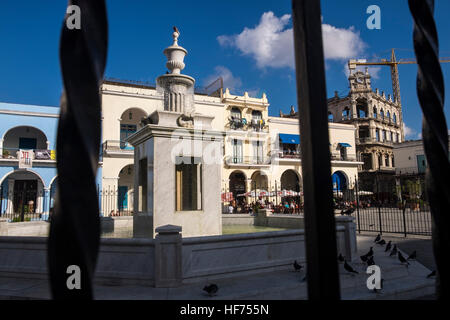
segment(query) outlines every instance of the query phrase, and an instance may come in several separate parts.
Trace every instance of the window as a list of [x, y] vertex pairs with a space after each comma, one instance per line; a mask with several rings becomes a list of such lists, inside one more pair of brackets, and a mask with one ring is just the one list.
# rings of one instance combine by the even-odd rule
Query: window
[[234, 139], [232, 141], [232, 162], [235, 163], [242, 163], [243, 161], [243, 149], [242, 140]]
[[19, 138], [19, 149], [28, 150], [33, 150], [37, 148], [37, 139], [33, 138], [21, 138], [23, 137]]
[[328, 122], [333, 123], [334, 121], [334, 117], [332, 113], [330, 111], [328, 114]]
[[378, 167], [379, 169], [382, 165], [382, 155], [380, 154], [378, 154]]
[[252, 111], [252, 119], [257, 120], [262, 120], [262, 113], [259, 111]]
[[382, 141], [386, 141], [387, 139], [386, 130], [383, 130], [382, 133], [383, 133], [382, 137]]
[[237, 108], [232, 108], [231, 112], [231, 116], [232, 118], [241, 119], [241, 111]]
[[253, 157], [254, 163], [261, 164], [263, 164], [264, 160], [263, 145], [263, 141], [254, 141], [253, 144]]
[[147, 207], [147, 190], [148, 184], [147, 186], [148, 171], [146, 170], [151, 170], [152, 167], [148, 167], [147, 158], [146, 158], [139, 160], [138, 175], [138, 208], [139, 212], [147, 212], [148, 208]]
[[389, 155], [386, 154], [385, 157], [385, 167], [389, 167]]
[[176, 211], [195, 211], [202, 210], [202, 166], [200, 162], [200, 158], [182, 157], [177, 157], [176, 162], [177, 160], [176, 171]]
[[383, 121], [384, 119], [384, 113], [383, 109], [381, 109], [380, 113], [380, 117]]
[[346, 159], [347, 161], [347, 147], [341, 147], [340, 150], [340, 159], [345, 161]]
[[130, 147], [126, 141], [130, 136], [137, 132], [137, 126], [135, 125], [125, 124], [121, 124], [120, 129], [120, 148], [123, 149], [132, 149], [132, 147]]
[[394, 134], [391, 130], [390, 135], [390, 141], [394, 142]]
[[393, 115], [393, 120], [394, 124], [397, 124], [397, 117], [395, 113]]
[[376, 141], [380, 141], [380, 136], [379, 129], [376, 129]]
[[342, 115], [343, 120], [347, 120], [350, 119], [350, 109], [347, 107], [343, 110]]
[[390, 120], [390, 113], [391, 112], [387, 111], [387, 120]]
[[395, 167], [395, 163], [394, 159], [395, 161], [394, 157], [393, 155], [391, 161], [392, 159], [392, 167]]
[[373, 116], [376, 120], [377, 116], [377, 109], [375, 106], [373, 109]]

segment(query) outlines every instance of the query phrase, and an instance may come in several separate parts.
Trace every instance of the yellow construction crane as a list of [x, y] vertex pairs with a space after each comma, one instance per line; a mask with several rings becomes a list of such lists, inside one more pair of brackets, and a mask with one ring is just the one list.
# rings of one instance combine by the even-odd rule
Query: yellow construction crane
[[[392, 85], [393, 93], [393, 97], [394, 101], [401, 105], [401, 100], [399, 78], [398, 65], [403, 64], [415, 64], [418, 62], [414, 59], [401, 59], [397, 61], [395, 54], [395, 50], [392, 48], [391, 56], [391, 60], [389, 61], [386, 59], [382, 59], [379, 61], [370, 62], [359, 60], [349, 60], [348, 65], [350, 72], [358, 66], [390, 66], [391, 70]], [[450, 58], [444, 58], [440, 59], [441, 64], [442, 63], [450, 62]]]

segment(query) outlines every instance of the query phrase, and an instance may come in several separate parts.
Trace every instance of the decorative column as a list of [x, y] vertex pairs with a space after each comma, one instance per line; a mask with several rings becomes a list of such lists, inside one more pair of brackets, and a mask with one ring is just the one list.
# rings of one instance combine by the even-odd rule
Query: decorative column
[[37, 190], [37, 194], [35, 208], [35, 212], [38, 213], [38, 214], [43, 212], [44, 198], [44, 192], [42, 183], [38, 181]]
[[7, 209], [6, 213], [11, 214], [13, 213], [13, 208], [14, 190], [14, 179], [8, 179], [8, 196], [7, 205]]

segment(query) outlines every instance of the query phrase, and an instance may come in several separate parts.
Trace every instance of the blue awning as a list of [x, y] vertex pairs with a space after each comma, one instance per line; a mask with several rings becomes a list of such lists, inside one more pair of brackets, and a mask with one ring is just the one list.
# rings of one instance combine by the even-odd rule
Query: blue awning
[[282, 143], [287, 144], [300, 144], [300, 137], [299, 135], [289, 134], [279, 134], [279, 137]]
[[347, 143], [339, 143], [339, 146], [342, 147], [351, 147], [351, 145]]

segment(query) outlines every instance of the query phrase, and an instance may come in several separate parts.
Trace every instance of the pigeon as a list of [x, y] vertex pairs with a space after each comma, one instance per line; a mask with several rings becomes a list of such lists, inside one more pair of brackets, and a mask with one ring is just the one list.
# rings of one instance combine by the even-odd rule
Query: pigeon
[[358, 274], [359, 273], [355, 270], [348, 264], [346, 260], [344, 262], [344, 269], [350, 273], [354, 273]]
[[386, 244], [386, 241], [383, 239], [379, 241], [378, 240], [377, 244], [382, 246]]
[[398, 252], [398, 258], [399, 260], [403, 265], [405, 262], [407, 267], [409, 264], [409, 262], [405, 259], [401, 253], [402, 252]]
[[433, 270], [428, 276], [427, 274], [427, 278], [430, 278], [436, 276], [436, 270]]
[[293, 264], [295, 271], [300, 271], [303, 267], [299, 264], [298, 264], [296, 260], [295, 260]]
[[374, 241], [375, 243], [381, 240], [381, 234], [378, 234]]
[[394, 246], [390, 254], [390, 256], [395, 256], [397, 253], [397, 245], [394, 245]]
[[174, 32], [179, 33], [180, 33], [177, 27], [175, 25], [173, 28]]
[[389, 241], [386, 247], [385, 252], [389, 251], [391, 249], [392, 245], [392, 241]]
[[340, 262], [344, 262], [344, 258], [341, 253], [340, 253], [338, 257], [338, 261]]
[[208, 286], [205, 286], [203, 289], [203, 291], [206, 291], [210, 297], [216, 294], [218, 290], [218, 286], [216, 284], [212, 284]]
[[408, 260], [416, 260], [417, 254], [415, 250], [414, 252], [409, 255], [407, 259]]
[[370, 266], [375, 265], [374, 257], [372, 256], [370, 256], [367, 260], [367, 266]]
[[373, 252], [373, 247], [370, 247], [369, 253], [368, 251], [365, 255], [361, 256], [360, 257], [360, 258], [364, 263], [367, 262], [368, 259], [371, 255], [372, 257], [374, 253]]

